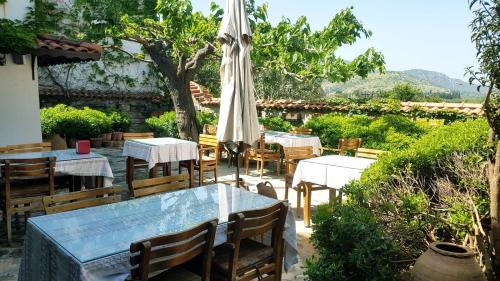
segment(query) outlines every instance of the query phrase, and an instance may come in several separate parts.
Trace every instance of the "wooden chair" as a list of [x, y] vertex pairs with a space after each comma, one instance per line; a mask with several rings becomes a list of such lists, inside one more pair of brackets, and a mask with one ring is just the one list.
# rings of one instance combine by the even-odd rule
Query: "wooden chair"
[[190, 176], [187, 174], [178, 174], [180, 175], [167, 176], [149, 179], [139, 180], [134, 180], [132, 183], [133, 190], [132, 195], [135, 198], [152, 195], [160, 193], [182, 189], [189, 188], [190, 182]]
[[12, 244], [12, 230], [11, 221], [12, 215], [21, 213], [27, 216], [30, 212], [39, 211], [43, 211], [42, 197], [48, 195], [54, 195], [54, 170], [56, 159], [53, 157], [49, 158], [17, 159], [3, 160], [3, 166], [4, 187], [0, 194], [2, 198], [1, 204], [3, 212], [7, 225], [7, 233], [8, 243]]
[[280, 175], [281, 161], [281, 154], [279, 151], [275, 151], [267, 149], [265, 143], [265, 137], [263, 133], [259, 140], [256, 148], [251, 148], [246, 150], [245, 157], [246, 174], [249, 175], [249, 165], [251, 160], [256, 161], [257, 163], [257, 168], [260, 172], [260, 176], [262, 179], [264, 166], [266, 162], [276, 162], [276, 168], [278, 177]]
[[[198, 147], [199, 155], [199, 160], [195, 164], [194, 169], [199, 172], [199, 186], [203, 185], [204, 181], [204, 174], [211, 171], [213, 172], [215, 180], [217, 183], [218, 167], [220, 153], [219, 152], [220, 146], [215, 135], [210, 135], [200, 134], [199, 137]], [[188, 168], [188, 163], [184, 161], [179, 163], [179, 174], [181, 174], [182, 168]]]
[[195, 280], [192, 273], [179, 267], [187, 262], [192, 260], [197, 257], [201, 256], [202, 261], [201, 272], [201, 281], [210, 281], [212, 259], [213, 255], [213, 247], [217, 224], [217, 220], [213, 220], [202, 224], [184, 232], [160, 236], [132, 243], [130, 247], [131, 256], [130, 260], [132, 268], [130, 276], [127, 280], [139, 280], [143, 281], [152, 280], [173, 280], [177, 281], [186, 280]]
[[153, 138], [154, 138], [154, 133], [152, 132], [144, 132], [142, 133], [123, 133], [123, 140], [144, 139]]
[[361, 147], [362, 139], [360, 138], [356, 138], [352, 139], [341, 139], [339, 140], [339, 144], [337, 149], [333, 148], [322, 148], [322, 151], [330, 151], [338, 154], [339, 155], [345, 155], [347, 151], [348, 152], [352, 152], [356, 153], [357, 150]]
[[[264, 280], [281, 280], [281, 276], [283, 260], [283, 238], [284, 226], [288, 208], [283, 201], [273, 206], [263, 209], [230, 214], [228, 221], [228, 243], [222, 245], [215, 248], [215, 254], [213, 266], [213, 276], [215, 280], [222, 279], [230, 281], [236, 280], [247, 281], [255, 279]], [[269, 246], [251, 239], [250, 238], [265, 234], [267, 231], [272, 231], [271, 245]]]
[[311, 135], [312, 133], [312, 129], [308, 128], [295, 128], [291, 130], [289, 130], [290, 135], [291, 134], [295, 134], [306, 135]]
[[216, 135], [217, 133], [217, 125], [205, 124], [203, 127], [203, 134], [208, 135]]
[[[129, 187], [129, 191], [132, 193], [131, 179], [133, 178], [132, 176], [136, 168], [143, 168], [148, 167], [148, 162], [144, 160], [140, 159], [136, 159], [131, 157], [127, 157], [126, 167], [126, 180]], [[154, 132], [144, 132], [142, 133], [123, 133], [123, 138], [126, 142], [128, 140], [141, 139], [145, 139], [154, 138]], [[168, 163], [158, 163], [155, 168], [150, 171], [150, 177], [155, 177], [156, 173], [156, 168], [161, 167], [163, 176], [167, 176], [171, 174], [171, 170]]]
[[9, 151], [8, 147], [4, 146], [2, 147], [0, 147], [0, 154], [5, 154]]
[[113, 203], [121, 201], [121, 193], [123, 190], [119, 187], [107, 187], [103, 188], [99, 188], [76, 192], [47, 196], [43, 197], [43, 204], [46, 214], [51, 214], [85, 208]]
[[5, 153], [12, 154], [20, 153], [39, 152], [44, 152], [51, 151], [52, 149], [52, 144], [49, 142], [45, 142], [41, 143], [25, 144], [14, 145], [10, 145], [6, 146], [7, 150], [9, 150]]
[[385, 152], [381, 150], [370, 149], [362, 148], [358, 148], [355, 154], [355, 157], [365, 158], [372, 159], [378, 159], [379, 155]]

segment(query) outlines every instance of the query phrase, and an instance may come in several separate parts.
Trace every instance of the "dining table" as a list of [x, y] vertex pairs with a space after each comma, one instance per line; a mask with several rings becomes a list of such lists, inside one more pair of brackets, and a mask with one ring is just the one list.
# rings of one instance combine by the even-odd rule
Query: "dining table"
[[[304, 219], [304, 223], [306, 227], [310, 227], [312, 186], [317, 185], [328, 188], [330, 193], [330, 204], [336, 195], [336, 191], [340, 191], [347, 184], [352, 181], [360, 178], [363, 171], [372, 165], [377, 160], [365, 158], [336, 155], [329, 155], [325, 156], [312, 158], [299, 161], [295, 171], [292, 183], [292, 187], [296, 188], [303, 185], [304, 207], [303, 211]], [[340, 192], [338, 196], [341, 201], [342, 197]]]
[[[280, 201], [238, 188], [219, 183], [210, 185], [164, 193], [116, 203], [54, 214], [28, 218], [26, 235], [19, 274], [19, 281], [44, 281], [53, 280], [78, 281], [83, 280], [87, 281], [96, 280], [102, 281], [125, 280], [131, 270], [129, 249], [132, 242], [160, 235], [171, 234], [184, 231], [209, 220], [218, 219], [218, 223], [214, 245], [220, 245], [227, 241], [227, 230], [228, 216], [232, 213], [270, 207]], [[285, 225], [284, 238], [285, 247], [284, 260], [285, 269], [289, 269], [294, 264], [298, 262], [294, 213], [289, 209]]]
[[57, 150], [41, 152], [16, 153], [14, 154], [0, 154], [0, 165], [2, 160], [13, 159], [47, 158], [56, 157], [55, 170], [56, 175], [68, 175], [82, 177], [96, 177], [102, 179], [102, 184], [105, 188], [111, 186], [114, 178], [111, 167], [107, 158], [97, 153], [92, 152], [85, 154], [78, 154], [75, 149], [66, 149], [64, 150]]
[[156, 171], [155, 166], [159, 163], [168, 163], [185, 161], [189, 164], [188, 169], [190, 176], [190, 187], [194, 187], [194, 164], [199, 158], [198, 145], [196, 142], [168, 137], [162, 138], [133, 139], [125, 141], [122, 155], [127, 158], [127, 182], [129, 186], [129, 190], [132, 190], [131, 184], [132, 184], [134, 177], [133, 168], [137, 158], [146, 162], [150, 171], [149, 175], [151, 178], [156, 176]]
[[311, 146], [313, 149], [313, 154], [320, 156], [322, 147], [320, 139], [318, 136], [299, 134], [295, 134], [284, 132], [273, 131], [267, 130], [269, 131], [265, 131], [265, 142], [268, 144], [278, 144], [284, 147], [302, 147]]

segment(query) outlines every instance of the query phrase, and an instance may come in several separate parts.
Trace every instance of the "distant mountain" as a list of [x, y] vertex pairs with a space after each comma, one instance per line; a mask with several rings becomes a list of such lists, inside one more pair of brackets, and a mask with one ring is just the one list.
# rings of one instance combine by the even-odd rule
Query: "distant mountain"
[[362, 93], [371, 93], [381, 91], [388, 91], [398, 84], [407, 83], [419, 88], [425, 93], [432, 93], [436, 94], [443, 93], [460, 92], [462, 99], [481, 99], [485, 95], [484, 90], [480, 95], [477, 91], [476, 86], [470, 85], [466, 82], [459, 79], [453, 79], [442, 73], [418, 69], [403, 71], [388, 71], [384, 74], [372, 73], [365, 79], [359, 78], [355, 78], [345, 83], [331, 83], [327, 82], [323, 84], [326, 94], [345, 93], [343, 94]]

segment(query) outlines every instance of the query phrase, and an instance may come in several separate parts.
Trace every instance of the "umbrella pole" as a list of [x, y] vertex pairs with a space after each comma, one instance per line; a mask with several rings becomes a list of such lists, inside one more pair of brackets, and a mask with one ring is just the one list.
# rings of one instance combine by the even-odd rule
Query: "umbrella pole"
[[237, 142], [237, 147], [236, 151], [237, 155], [236, 160], [237, 160], [236, 171], [236, 187], [240, 187], [240, 153], [240, 148], [241, 142]]

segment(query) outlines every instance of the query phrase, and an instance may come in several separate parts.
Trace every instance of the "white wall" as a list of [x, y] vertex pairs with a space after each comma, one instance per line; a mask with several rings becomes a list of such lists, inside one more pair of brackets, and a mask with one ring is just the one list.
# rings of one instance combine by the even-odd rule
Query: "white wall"
[[42, 141], [41, 129], [39, 113], [39, 103], [38, 82], [36, 70], [37, 68], [35, 64], [35, 80], [32, 80], [31, 63], [31, 55], [24, 56], [24, 65], [17, 65], [13, 63], [10, 55], [7, 55], [7, 60], [6, 65], [0, 66], [0, 146], [15, 144], [32, 143], [37, 143]]
[[25, 15], [27, 11], [27, 7], [31, 5], [30, 0], [7, 0], [7, 2], [2, 5], [0, 5], [0, 18], [6, 18], [12, 20], [16, 20], [16, 19], [20, 20], [24, 19]]
[[[5, 55], [7, 59], [5, 65], [0, 65], [0, 146], [13, 144], [32, 143], [42, 142], [41, 127], [39, 113], [39, 100], [38, 81], [37, 66], [35, 63], [35, 80], [32, 79], [31, 56], [28, 55], [24, 56], [24, 64], [18, 65], [13, 63], [11, 55]], [[0, 5], [0, 18], [17, 19], [23, 19], [30, 4], [30, 0], [8, 0], [4, 5]]]

